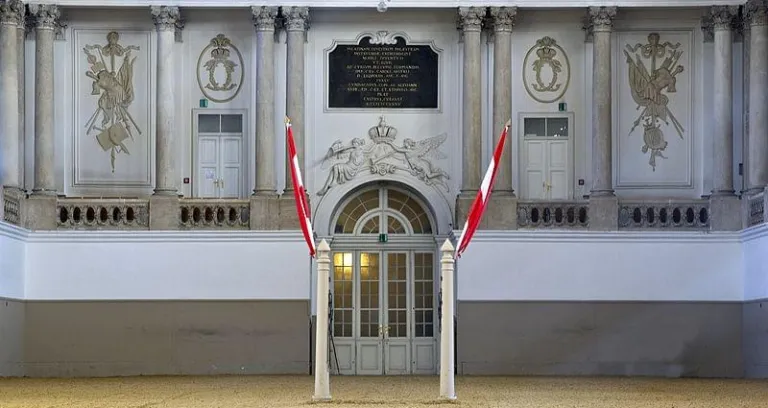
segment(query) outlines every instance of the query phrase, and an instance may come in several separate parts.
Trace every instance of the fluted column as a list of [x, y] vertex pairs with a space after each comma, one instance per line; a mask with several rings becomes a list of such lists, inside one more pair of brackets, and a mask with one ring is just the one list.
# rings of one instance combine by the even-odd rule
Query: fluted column
[[763, 190], [768, 184], [768, 13], [766, 0], [750, 0], [746, 5], [747, 17], [750, 25], [749, 94], [749, 141], [748, 162], [749, 170], [748, 191]]
[[593, 36], [593, 57], [592, 136], [592, 185], [590, 197], [615, 196], [612, 184], [612, 94], [611, 63], [612, 59], [611, 48], [611, 36], [613, 20], [617, 11], [616, 7], [589, 7], [589, 14]]
[[[511, 105], [512, 75], [511, 64], [511, 55], [512, 29], [514, 25], [517, 11], [517, 7], [491, 7], [490, 13], [493, 20], [494, 40], [493, 91], [493, 123], [492, 127], [494, 144], [498, 143], [499, 136], [506, 122], [511, 119], [512, 112]], [[512, 182], [512, 165], [514, 161], [512, 157], [512, 142], [509, 138], [506, 143], [502, 160], [496, 178], [494, 191], [510, 194], [514, 194]]]
[[274, 117], [274, 100], [275, 96], [274, 77], [274, 33], [278, 7], [254, 6], [252, 10], [253, 21], [256, 32], [256, 52], [257, 56], [256, 73], [256, 132], [255, 136], [256, 152], [256, 176], [254, 194], [274, 195], [276, 191], [274, 140], [275, 136]]
[[24, 4], [18, 0], [0, 0], [0, 156], [0, 186], [18, 188], [22, 187], [20, 177], [19, 120], [19, 104], [18, 43], [18, 26], [23, 24], [24, 12]]
[[54, 161], [54, 75], [54, 41], [56, 24], [60, 14], [58, 6], [46, 4], [33, 4], [29, 6], [35, 20], [36, 43], [35, 52], [36, 67], [35, 72], [35, 144], [34, 183], [33, 194], [56, 194]]
[[151, 13], [157, 32], [157, 46], [156, 103], [156, 146], [155, 150], [156, 162], [156, 182], [154, 195], [176, 196], [178, 191], [175, 167], [175, 155], [177, 154], [174, 134], [175, 130], [174, 67], [174, 61], [173, 48], [175, 41], [176, 26], [180, 18], [179, 8], [168, 6], [151, 6]]
[[482, 22], [485, 12], [485, 8], [471, 7], [459, 7], [458, 12], [458, 20], [464, 43], [463, 56], [463, 89], [462, 112], [463, 162], [462, 192], [471, 194], [479, 189], [481, 178], [480, 172], [481, 162], [482, 137], [481, 128], [482, 124], [481, 107], [481, 36]]
[[[304, 107], [305, 99], [305, 52], [306, 32], [309, 27], [309, 7], [283, 7], [287, 37], [286, 90], [286, 115], [290, 118], [295, 141], [299, 164], [302, 174], [304, 174], [305, 146], [305, 111]], [[285, 172], [285, 192], [293, 190], [290, 168], [290, 161], [286, 159]]]

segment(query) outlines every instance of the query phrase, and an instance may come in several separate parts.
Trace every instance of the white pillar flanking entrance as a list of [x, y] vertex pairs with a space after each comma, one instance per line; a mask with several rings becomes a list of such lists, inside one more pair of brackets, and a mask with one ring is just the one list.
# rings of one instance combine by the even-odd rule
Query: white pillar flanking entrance
[[327, 401], [331, 400], [329, 377], [328, 356], [329, 320], [328, 316], [329, 312], [329, 306], [327, 301], [329, 290], [330, 254], [330, 247], [324, 238], [319, 244], [317, 248], [317, 287], [316, 291], [317, 307], [315, 357], [315, 385], [313, 399], [315, 401]]
[[748, 192], [755, 193], [763, 191], [768, 183], [768, 6], [764, 0], [750, 0], [746, 5], [747, 17], [750, 25], [749, 58], [749, 137], [748, 163], [749, 169]]
[[34, 180], [33, 195], [56, 195], [54, 162], [55, 164], [54, 113], [54, 43], [56, 25], [60, 14], [58, 6], [47, 4], [30, 4], [29, 8], [34, 17], [35, 23], [35, 60], [36, 64], [35, 75], [35, 111]]
[[254, 6], [252, 10], [253, 21], [256, 32], [256, 51], [257, 55], [256, 76], [256, 105], [255, 109], [256, 119], [256, 168], [254, 194], [259, 195], [276, 195], [276, 188], [274, 144], [275, 138], [275, 128], [274, 101], [275, 97], [274, 76], [274, 36], [276, 19], [278, 11], [278, 7]]
[[442, 254], [441, 259], [441, 269], [442, 311], [441, 322], [440, 393], [440, 398], [446, 400], [455, 400], [457, 397], [455, 391], [455, 363], [454, 359], [455, 355], [454, 328], [454, 276], [455, 268], [454, 247], [447, 238], [440, 250]]
[[170, 6], [151, 6], [151, 12], [157, 34], [157, 63], [156, 108], [156, 160], [156, 182], [154, 194], [160, 196], [177, 196], [178, 192], [175, 165], [177, 153], [175, 131], [176, 127], [175, 120], [174, 75], [175, 75], [173, 49], [175, 41], [175, 33], [180, 17], [179, 8]]
[[18, 27], [23, 24], [25, 12], [25, 5], [19, 0], [0, 0], [0, 65], [0, 91], [0, 141], [0, 186], [18, 189], [22, 188], [20, 173], [19, 122], [19, 69], [17, 48], [18, 44]]
[[[309, 27], [309, 7], [282, 7], [285, 22], [287, 54], [286, 69], [286, 115], [291, 119], [300, 169], [304, 175], [305, 145], [305, 111], [304, 107], [305, 101], [305, 51], [306, 33]], [[290, 196], [288, 192], [293, 190], [290, 166], [290, 162], [286, 160], [285, 171], [285, 195]]]

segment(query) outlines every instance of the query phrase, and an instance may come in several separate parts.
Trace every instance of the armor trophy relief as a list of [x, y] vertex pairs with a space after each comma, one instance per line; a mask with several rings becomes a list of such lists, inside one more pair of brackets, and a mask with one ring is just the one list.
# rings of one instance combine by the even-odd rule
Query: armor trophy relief
[[440, 160], [448, 157], [438, 149], [448, 137], [445, 133], [419, 141], [408, 138], [403, 139], [402, 144], [398, 146], [395, 142], [398, 132], [396, 128], [387, 124], [385, 118], [381, 115], [378, 125], [369, 129], [368, 134], [371, 144], [361, 138], [354, 138], [347, 147], [340, 140], [334, 141], [323, 160], [323, 170], [330, 169], [325, 183], [318, 195], [325, 195], [333, 186], [346, 183], [356, 177], [365, 167], [373, 174], [378, 174], [382, 176], [399, 172], [405, 172], [431, 186], [439, 186], [448, 192], [449, 188], [447, 182], [450, 178], [447, 172], [434, 164], [432, 160]]

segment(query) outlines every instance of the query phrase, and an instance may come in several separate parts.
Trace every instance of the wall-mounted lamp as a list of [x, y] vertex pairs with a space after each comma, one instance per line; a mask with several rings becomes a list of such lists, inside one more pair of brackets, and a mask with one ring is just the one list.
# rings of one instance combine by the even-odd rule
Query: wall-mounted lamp
[[387, 11], [388, 7], [388, 2], [391, 0], [380, 0], [377, 6], [377, 11], [382, 13]]

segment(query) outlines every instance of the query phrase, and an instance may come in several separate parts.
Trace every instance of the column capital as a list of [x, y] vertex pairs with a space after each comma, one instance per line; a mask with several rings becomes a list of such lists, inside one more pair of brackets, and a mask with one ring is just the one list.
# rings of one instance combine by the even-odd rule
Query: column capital
[[24, 26], [25, 12], [25, 4], [20, 0], [6, 0], [1, 2], [0, 3], [0, 24], [5, 25], [9, 25]]
[[722, 30], [732, 30], [735, 19], [739, 12], [738, 6], [714, 6], [710, 8], [708, 17], [710, 18], [712, 28], [717, 31]]
[[276, 26], [278, 7], [262, 6], [252, 6], [251, 8], [253, 24], [257, 31], [274, 31]]
[[57, 5], [49, 4], [29, 4], [29, 10], [36, 29], [54, 30], [59, 27], [60, 10]]
[[457, 13], [457, 24], [459, 29], [463, 31], [474, 31], [479, 32], [482, 28], [483, 19], [485, 15], [485, 8], [471, 7], [459, 7]]
[[309, 8], [307, 7], [289, 6], [291, 7], [282, 7], [282, 14], [286, 31], [305, 31], [309, 30], [310, 17], [309, 14]]
[[517, 11], [517, 7], [490, 7], [490, 15], [493, 26], [493, 30], [496, 32], [511, 32], [515, 23]]
[[750, 26], [757, 26], [768, 25], [768, 5], [766, 0], [749, 0], [744, 7], [746, 18]]
[[589, 7], [588, 11], [589, 23], [592, 32], [607, 31], [611, 31], [613, 26], [613, 21], [617, 13], [617, 7], [613, 6], [598, 6], [594, 7]]
[[153, 21], [158, 31], [175, 31], [183, 27], [183, 23], [180, 14], [179, 8], [175, 6], [151, 6], [151, 13]]

